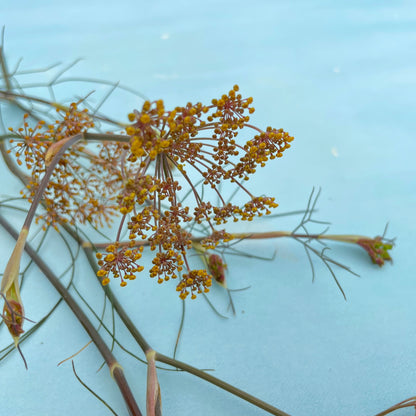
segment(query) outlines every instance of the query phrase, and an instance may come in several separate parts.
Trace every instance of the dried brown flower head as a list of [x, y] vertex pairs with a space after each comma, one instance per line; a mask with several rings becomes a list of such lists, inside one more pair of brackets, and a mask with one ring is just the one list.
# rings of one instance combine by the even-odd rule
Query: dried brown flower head
[[[86, 148], [85, 143], [79, 143], [74, 146], [61, 157], [43, 194], [43, 202], [46, 212], [38, 216], [37, 221], [44, 220], [45, 227], [50, 224], [54, 225], [67, 222], [71, 224], [91, 222], [95, 226], [102, 227], [104, 223], [109, 223], [112, 215], [117, 212], [114, 195], [115, 189], [119, 190], [121, 185], [121, 178], [120, 167], [108, 162], [103, 158], [109, 154], [105, 150], [110, 146], [103, 142], [97, 155]], [[30, 179], [26, 190], [21, 193], [31, 203], [54, 152], [53, 147], [59, 148], [59, 143], [75, 135], [85, 132], [94, 126], [93, 120], [86, 109], [79, 111], [77, 103], [72, 103], [67, 109], [57, 108], [59, 118], [54, 124], [46, 125], [44, 121], [39, 121], [34, 128], [29, 126], [29, 115], [25, 114], [23, 127], [16, 130], [8, 129], [17, 135], [11, 142], [13, 146], [8, 152], [14, 151], [18, 164], [26, 167], [30, 173]]]

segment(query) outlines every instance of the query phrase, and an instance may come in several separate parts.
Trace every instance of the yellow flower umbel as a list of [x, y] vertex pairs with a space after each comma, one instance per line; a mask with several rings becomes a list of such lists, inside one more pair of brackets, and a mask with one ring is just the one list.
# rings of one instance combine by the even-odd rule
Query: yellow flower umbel
[[[273, 197], [253, 195], [243, 183], [268, 161], [282, 156], [284, 151], [290, 148], [293, 137], [281, 129], [267, 127], [265, 131], [249, 123], [253, 110], [251, 97], [243, 98], [236, 84], [229, 92], [218, 99], [213, 99], [209, 105], [187, 103], [170, 111], [166, 110], [162, 100], [145, 102], [140, 110], [135, 110], [128, 116], [130, 123], [125, 130], [129, 137], [128, 156], [124, 159], [131, 169], [117, 198], [119, 211], [122, 216], [117, 236], [121, 235], [125, 225], [129, 233], [130, 249], [146, 239], [151, 249], [155, 253], [149, 273], [159, 284], [177, 278], [179, 273], [185, 271], [176, 289], [183, 300], [189, 295], [193, 299], [200, 293], [208, 293], [213, 277], [205, 270], [192, 270], [187, 260], [187, 253], [192, 247], [192, 223], [209, 230], [199, 244], [205, 249], [215, 249], [220, 243], [230, 241], [233, 237], [222, 228], [229, 221], [251, 221], [256, 217], [269, 214], [278, 206]], [[249, 200], [241, 205], [234, 204], [221, 194], [221, 184], [226, 181], [243, 191]], [[115, 260], [112, 256], [99, 260], [99, 275], [105, 284], [109, 282], [109, 274], [118, 277], [124, 264], [119, 262], [116, 269], [111, 266]], [[217, 203], [206, 200], [204, 189], [215, 192]], [[190, 205], [180, 198], [187, 189], [194, 201]], [[195, 174], [201, 178], [199, 182], [194, 181]]]

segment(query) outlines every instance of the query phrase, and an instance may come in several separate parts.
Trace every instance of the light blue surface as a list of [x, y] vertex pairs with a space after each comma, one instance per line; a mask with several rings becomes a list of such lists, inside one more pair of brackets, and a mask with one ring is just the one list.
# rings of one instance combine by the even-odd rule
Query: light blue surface
[[[163, 98], [168, 107], [192, 101], [210, 101], [238, 83], [243, 94], [254, 97], [256, 125], [282, 127], [295, 136], [295, 142], [283, 159], [269, 165], [250, 186], [258, 194], [275, 195], [281, 212], [303, 208], [313, 186], [323, 187], [317, 217], [332, 222], [331, 233], [379, 235], [389, 220], [389, 236], [398, 236], [393, 265], [378, 270], [360, 250], [334, 245], [332, 255], [352, 267], [362, 278], [356, 278], [341, 271], [337, 274], [348, 298], [346, 303], [325, 268], [318, 265], [314, 285], [303, 249], [290, 240], [245, 242], [239, 249], [271, 257], [278, 250], [274, 262], [229, 257], [229, 286], [236, 288], [251, 285], [249, 290], [233, 294], [238, 316], [225, 321], [216, 317], [203, 300], [188, 303], [185, 327], [178, 358], [200, 367], [215, 369], [215, 375], [269, 402], [293, 416], [369, 416], [416, 394], [414, 253], [416, 186], [415, 169], [416, 87], [416, 9], [414, 1], [213, 1], [205, 2], [75, 1], [67, 3], [44, 1], [1, 2], [0, 24], [6, 26], [6, 53], [12, 66], [22, 56], [24, 68], [42, 67], [60, 60], [69, 63], [79, 57], [85, 58], [71, 73], [123, 82], [153, 99]], [[55, 366], [87, 343], [88, 337], [65, 306], [61, 306], [52, 319], [23, 346], [30, 370], [26, 372], [17, 353], [0, 363], [0, 414], [33, 415], [107, 414], [105, 408], [76, 381], [69, 363]], [[173, 286], [159, 287], [145, 275], [118, 293], [142, 332], [155, 349], [170, 355], [173, 351], [181, 306]], [[159, 371], [164, 411], [166, 415], [261, 415], [266, 413], [190, 375]], [[96, 373], [102, 359], [92, 345], [75, 359], [78, 374], [122, 415], [126, 414], [120, 396], [106, 369]], [[57, 297], [38, 272], [33, 270], [23, 291], [27, 316], [37, 321]], [[117, 351], [141, 406], [145, 410], [145, 367]], [[101, 297], [95, 283], [82, 273], [84, 264], [80, 263], [76, 284], [100, 312]], [[269, 219], [239, 228], [262, 231], [293, 228], [297, 219]], [[114, 113], [121, 118], [138, 104], [131, 98], [114, 103]], [[5, 166], [1, 166], [1, 193], [14, 193], [17, 182], [10, 181]], [[12, 247], [11, 240], [0, 232], [2, 270]], [[225, 313], [228, 297], [215, 287], [210, 298]], [[48, 247], [44, 254], [57, 259], [61, 249], [58, 243]], [[128, 346], [138, 351], [122, 328], [117, 335]], [[9, 343], [7, 331], [1, 327], [1, 345]], [[63, 92], [67, 97], [87, 93], [81, 89]], [[413, 416], [412, 408], [395, 414]], [[16, 227], [23, 220], [14, 217]]]

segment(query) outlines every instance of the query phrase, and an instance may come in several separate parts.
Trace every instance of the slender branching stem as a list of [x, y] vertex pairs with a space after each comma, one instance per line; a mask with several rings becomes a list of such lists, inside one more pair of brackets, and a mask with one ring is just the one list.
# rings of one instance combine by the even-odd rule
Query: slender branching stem
[[[369, 237], [357, 235], [317, 234], [305, 234], [293, 233], [290, 231], [272, 231], [268, 232], [237, 233], [230, 234], [234, 239], [239, 240], [245, 239], [249, 240], [254, 239], [270, 239], [286, 237], [297, 239], [320, 240], [326, 239], [327, 240], [349, 243], [355, 243], [362, 239], [369, 239]], [[149, 246], [149, 241], [147, 240], [136, 240], [136, 246]], [[194, 236], [191, 240], [195, 243], [201, 242], [207, 236], [200, 236], [196, 237]], [[98, 249], [103, 249], [107, 247], [108, 243], [94, 243], [94, 246]], [[120, 241], [120, 246], [128, 245], [130, 241]]]
[[[16, 102], [19, 98], [28, 102], [35, 102], [49, 107], [53, 107], [67, 111], [68, 107], [41, 98], [13, 92], [10, 84], [9, 77], [6, 77], [6, 91], [0, 90], [0, 99]], [[94, 118], [112, 124], [116, 125], [120, 127], [124, 127], [124, 125], [107, 117], [104, 117], [94, 113]], [[1, 58], [1, 64], [3, 73], [6, 70], [5, 65], [5, 60]], [[23, 106], [19, 105], [18, 106], [23, 109]], [[1, 53], [1, 47], [0, 50]]]
[[159, 353], [156, 353], [156, 361], [158, 361], [172, 366], [190, 373], [215, 385], [235, 395], [276, 416], [288, 416], [290, 415], [265, 402], [223, 381], [205, 372], [187, 364]]
[[405, 400], [375, 415], [376, 416], [384, 416], [391, 413], [395, 412], [397, 410], [408, 407], [414, 407], [416, 411], [416, 397], [412, 397], [410, 398]]
[[[131, 416], [141, 416], [141, 413], [125, 377], [123, 369], [86, 315], [64, 285], [60, 281], [58, 278], [30, 245], [26, 242], [25, 250], [49, 281], [62, 297], [76, 317], [82, 325], [94, 343], [106, 362], [110, 370], [111, 375], [115, 380], [125, 401], [126, 405]], [[0, 215], [0, 225], [17, 241], [18, 234], [8, 222]]]

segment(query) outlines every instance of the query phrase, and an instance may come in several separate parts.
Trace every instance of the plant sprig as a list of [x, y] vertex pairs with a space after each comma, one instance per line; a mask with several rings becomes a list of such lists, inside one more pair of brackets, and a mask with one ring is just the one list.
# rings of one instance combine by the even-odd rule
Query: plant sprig
[[[148, 414], [159, 414], [161, 401], [156, 362], [191, 373], [275, 415], [288, 416], [285, 412], [209, 374], [176, 359], [176, 351], [183, 324], [182, 319], [172, 359], [152, 348], [115, 296], [108, 284], [114, 276], [124, 287], [145, 269], [141, 262], [143, 249], [148, 246], [155, 254], [148, 274], [160, 283], [179, 278], [176, 287], [185, 308], [184, 300], [208, 293], [213, 280], [228, 290], [231, 308], [235, 311], [225, 277], [226, 261], [220, 254], [225, 249], [240, 255], [234, 244], [245, 239], [292, 238], [304, 247], [315, 280], [314, 257], [326, 266], [344, 297], [346, 296], [334, 271], [334, 266], [355, 274], [349, 267], [328, 256], [325, 241], [334, 241], [357, 245], [366, 250], [373, 262], [380, 266], [391, 259], [389, 252], [394, 242], [383, 235], [372, 238], [356, 235], [330, 235], [327, 228], [318, 233], [310, 233], [310, 224], [328, 225], [313, 218], [320, 191], [313, 190], [299, 223], [293, 230], [261, 233], [229, 232], [224, 228], [227, 221], [249, 221], [271, 213], [277, 206], [274, 197], [253, 195], [245, 183], [264, 165], [283, 156], [293, 139], [286, 131], [270, 127], [262, 129], [249, 123], [253, 110], [251, 97], [244, 98], [236, 85], [227, 93], [205, 105], [188, 103], [170, 110], [166, 110], [162, 100], [152, 101], [143, 96], [144, 104], [128, 114], [128, 122], [121, 122], [108, 115], [100, 113], [102, 106], [117, 89], [131, 90], [118, 84], [63, 76], [76, 62], [59, 70], [48, 82], [23, 84], [16, 79], [27, 72], [19, 69], [20, 61], [9, 73], [1, 44], [0, 49], [1, 79], [6, 90], [0, 92], [0, 99], [25, 113], [22, 126], [0, 136], [0, 151], [9, 170], [27, 187], [28, 214], [19, 237], [1, 215], [0, 222], [18, 241], [4, 274], [1, 293], [5, 300], [5, 321], [18, 347], [25, 316], [20, 295], [19, 270], [20, 258], [24, 249], [70, 306], [99, 349], [117, 382], [130, 414], [141, 414], [120, 367], [112, 353], [115, 344], [125, 349], [115, 335], [114, 312], [118, 315], [143, 352], [145, 359], [137, 358], [148, 365], [146, 405]], [[26, 240], [34, 218], [43, 224], [45, 229], [65, 230], [84, 252], [111, 307], [112, 329], [103, 323], [103, 315], [93, 314], [100, 326], [111, 336], [111, 346], [107, 345], [74, 299]], [[90, 93], [69, 104], [59, 103], [54, 88], [58, 83], [81, 81], [106, 84], [109, 88], [95, 106], [89, 103]], [[115, 241], [110, 244], [93, 243], [79, 225], [90, 226], [105, 236], [102, 226], [111, 224], [113, 220], [119, 221]], [[203, 268], [193, 270], [188, 258], [195, 248], [203, 258]], [[44, 86], [50, 98], [33, 97], [27, 89]], [[235, 187], [228, 198], [222, 193], [225, 181]], [[233, 203], [236, 195], [245, 194], [249, 201], [242, 204]], [[392, 409], [408, 406], [412, 401], [404, 401]], [[71, 251], [72, 268], [76, 260]], [[103, 129], [109, 126], [115, 131], [109, 132]], [[79, 292], [81, 301], [89, 305]], [[314, 243], [324, 245], [319, 250]], [[29, 330], [22, 340], [34, 331]], [[52, 65], [45, 70], [57, 69]], [[121, 239], [126, 233], [128, 241]]]

